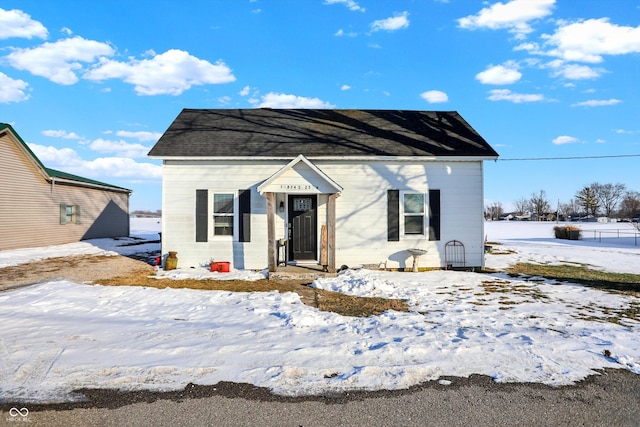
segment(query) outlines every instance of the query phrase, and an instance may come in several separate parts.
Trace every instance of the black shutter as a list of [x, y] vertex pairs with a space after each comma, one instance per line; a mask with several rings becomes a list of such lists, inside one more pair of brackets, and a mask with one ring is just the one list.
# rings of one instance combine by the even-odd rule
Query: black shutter
[[400, 241], [400, 231], [399, 204], [400, 194], [399, 190], [388, 190], [387, 195], [387, 201], [388, 209], [387, 214], [388, 236], [388, 241]]
[[440, 241], [441, 215], [440, 190], [429, 190], [429, 240], [434, 241]]
[[196, 242], [208, 242], [208, 190], [196, 190], [196, 201], [195, 224], [195, 238]]
[[239, 190], [239, 242], [251, 242], [251, 189], [246, 190]]

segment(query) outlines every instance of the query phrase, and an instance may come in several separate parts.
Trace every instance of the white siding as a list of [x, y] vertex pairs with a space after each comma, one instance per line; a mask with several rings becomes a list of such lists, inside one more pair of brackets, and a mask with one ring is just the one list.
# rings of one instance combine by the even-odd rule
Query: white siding
[[[443, 161], [411, 162], [312, 161], [315, 165], [344, 189], [336, 201], [336, 265], [383, 264], [390, 268], [411, 267], [412, 260], [406, 249], [416, 247], [430, 250], [428, 254], [420, 258], [420, 267], [445, 267], [445, 243], [450, 240], [459, 240], [465, 245], [467, 266], [483, 266], [484, 253], [482, 212], [483, 206], [482, 162]], [[289, 162], [283, 161], [236, 161], [229, 164], [218, 161], [188, 162], [166, 161], [163, 170], [163, 253], [178, 251], [179, 267], [203, 265], [211, 258], [221, 261], [231, 261], [235, 268], [260, 269], [267, 267], [267, 238], [266, 199], [255, 190], [258, 186]], [[213, 237], [210, 227], [208, 242], [195, 243], [195, 196], [197, 188], [220, 192], [235, 192], [248, 188], [252, 189], [251, 242], [242, 243], [234, 239]], [[387, 193], [389, 189], [427, 193], [431, 189], [441, 190], [441, 241], [431, 243], [426, 236], [402, 236], [398, 242], [387, 242]], [[286, 196], [278, 194], [276, 198], [276, 238], [286, 237], [286, 212], [280, 213], [278, 208], [281, 200], [286, 205]], [[320, 195], [318, 199], [319, 232], [326, 219], [326, 196]]]

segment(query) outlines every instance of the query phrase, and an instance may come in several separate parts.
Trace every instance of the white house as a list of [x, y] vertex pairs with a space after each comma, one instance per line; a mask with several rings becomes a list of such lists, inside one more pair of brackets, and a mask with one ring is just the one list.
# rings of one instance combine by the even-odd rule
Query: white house
[[497, 160], [497, 152], [456, 112], [376, 110], [246, 109], [184, 109], [148, 154], [151, 158], [163, 160], [162, 251], [178, 251], [179, 267], [206, 265], [210, 259], [229, 262], [237, 269], [275, 269], [282, 263], [323, 265], [331, 272], [341, 265], [380, 265], [400, 269], [412, 267], [413, 258], [408, 250], [418, 248], [428, 251], [418, 259], [418, 268], [465, 267], [482, 267], [484, 262], [483, 204], [483, 160]]

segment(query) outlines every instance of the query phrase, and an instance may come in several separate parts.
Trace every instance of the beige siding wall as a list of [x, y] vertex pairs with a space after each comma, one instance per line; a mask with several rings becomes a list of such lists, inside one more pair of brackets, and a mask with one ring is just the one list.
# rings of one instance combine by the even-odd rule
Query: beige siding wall
[[[29, 161], [25, 154], [7, 134], [0, 138], [0, 250], [53, 245], [73, 242], [89, 238], [127, 236], [129, 232], [128, 209], [128, 194], [67, 185], [59, 183], [51, 184], [45, 180], [33, 163]], [[80, 206], [80, 224], [60, 224], [60, 203]]]
[[[445, 267], [445, 243], [450, 240], [459, 240], [465, 245], [467, 266], [482, 266], [484, 261], [483, 228], [483, 193], [482, 162], [380, 162], [314, 161], [315, 165], [344, 189], [336, 203], [336, 265], [385, 264], [391, 268], [411, 267], [411, 258], [405, 249], [417, 247], [429, 250], [428, 254], [420, 258], [420, 267]], [[289, 162], [284, 161], [246, 162], [240, 161], [229, 164], [212, 162], [165, 162], [163, 169], [163, 253], [177, 250], [180, 267], [204, 265], [210, 257], [220, 261], [231, 261], [236, 268], [260, 269], [267, 267], [266, 202], [255, 188]], [[242, 243], [228, 237], [211, 238], [211, 226], [209, 242], [195, 243], [195, 189], [207, 189], [211, 191], [232, 192], [247, 188], [252, 188], [251, 242]], [[402, 236], [399, 242], [387, 242], [387, 189], [427, 193], [431, 189], [441, 190], [441, 241], [433, 242], [422, 236]], [[286, 214], [276, 213], [276, 238], [284, 237], [286, 228]], [[326, 220], [326, 195], [318, 198], [319, 228]], [[285, 197], [277, 195], [276, 208]]]

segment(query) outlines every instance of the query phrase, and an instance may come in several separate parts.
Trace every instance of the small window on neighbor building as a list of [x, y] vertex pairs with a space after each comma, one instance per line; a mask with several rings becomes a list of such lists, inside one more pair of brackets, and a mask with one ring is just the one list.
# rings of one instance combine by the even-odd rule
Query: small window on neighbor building
[[214, 206], [213, 210], [214, 228], [214, 236], [233, 236], [234, 232], [233, 228], [234, 222], [234, 193], [221, 193], [219, 194], [214, 194]]
[[80, 224], [80, 209], [79, 205], [74, 205], [60, 204], [60, 224], [66, 224], [71, 223]]

